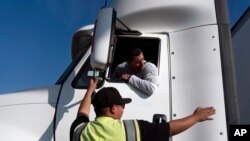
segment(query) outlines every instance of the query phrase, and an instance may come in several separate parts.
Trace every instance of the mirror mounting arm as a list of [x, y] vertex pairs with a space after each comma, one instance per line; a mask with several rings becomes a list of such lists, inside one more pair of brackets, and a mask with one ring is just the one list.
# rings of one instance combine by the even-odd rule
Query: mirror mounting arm
[[119, 23], [124, 26], [127, 30], [124, 30], [120, 28], [117, 28], [115, 32], [117, 36], [118, 35], [141, 35], [142, 33], [136, 30], [132, 30], [121, 21], [120, 19], [116, 18]]

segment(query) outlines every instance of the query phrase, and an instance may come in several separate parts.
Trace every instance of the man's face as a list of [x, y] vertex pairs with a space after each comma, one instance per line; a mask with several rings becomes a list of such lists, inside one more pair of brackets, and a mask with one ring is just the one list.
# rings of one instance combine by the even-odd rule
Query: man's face
[[130, 67], [132, 72], [135, 73], [136, 73], [142, 70], [142, 69], [144, 65], [144, 56], [142, 52], [140, 55], [136, 56], [133, 58], [132, 62], [128, 62], [129, 67]]

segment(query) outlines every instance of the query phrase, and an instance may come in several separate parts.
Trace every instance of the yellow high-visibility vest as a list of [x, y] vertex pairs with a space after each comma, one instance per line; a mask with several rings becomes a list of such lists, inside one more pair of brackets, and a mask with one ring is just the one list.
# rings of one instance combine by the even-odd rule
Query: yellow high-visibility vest
[[97, 117], [95, 120], [88, 123], [83, 123], [77, 126], [74, 132], [73, 139], [73, 141], [140, 141], [140, 132], [137, 120], [114, 120], [113, 118], [107, 117]]

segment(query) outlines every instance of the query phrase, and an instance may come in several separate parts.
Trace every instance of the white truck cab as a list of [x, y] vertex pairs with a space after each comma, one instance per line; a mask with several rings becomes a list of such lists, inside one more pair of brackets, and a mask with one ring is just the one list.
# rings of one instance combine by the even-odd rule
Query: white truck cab
[[[24, 141], [65, 141], [69, 140], [69, 133], [70, 127], [76, 116], [79, 105], [86, 91], [89, 77], [89, 72], [95, 70], [98, 74], [100, 80], [97, 87], [97, 91], [102, 88], [111, 86], [117, 88], [123, 97], [128, 97], [132, 98], [131, 104], [126, 105], [125, 110], [123, 115], [123, 119], [141, 119], [153, 121], [153, 115], [165, 115], [166, 119], [162, 116], [161, 118], [168, 121], [184, 117], [190, 114], [199, 106], [203, 107], [212, 106], [216, 108], [216, 114], [213, 116], [214, 120], [207, 122], [198, 124], [185, 132], [171, 138], [172, 141], [190, 140], [195, 141], [228, 141], [228, 125], [238, 123], [238, 113], [235, 81], [234, 78], [234, 67], [232, 59], [231, 45], [231, 41], [228, 22], [226, 0], [215, 1], [207, 0], [191, 0], [187, 1], [171, 0], [114, 0], [111, 8], [105, 8], [100, 11], [95, 25], [87, 25], [80, 29], [74, 34], [72, 44], [72, 62], [68, 68], [53, 86], [0, 95], [0, 140], [7, 141], [17, 140]], [[118, 63], [125, 61], [125, 52], [131, 47], [136, 45], [141, 48], [144, 54], [145, 60], [152, 62], [157, 66], [159, 77], [159, 86], [154, 94], [148, 95], [127, 83], [120, 81], [112, 81], [110, 77]], [[96, 117], [92, 106], [90, 114], [90, 121]]]

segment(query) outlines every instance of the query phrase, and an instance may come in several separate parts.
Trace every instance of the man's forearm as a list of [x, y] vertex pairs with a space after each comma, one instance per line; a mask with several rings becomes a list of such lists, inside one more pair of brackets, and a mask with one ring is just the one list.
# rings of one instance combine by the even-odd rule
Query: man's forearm
[[180, 133], [186, 130], [192, 126], [199, 121], [198, 120], [195, 116], [194, 116], [192, 115], [181, 119], [173, 120], [169, 122], [170, 128], [170, 136], [172, 136]]
[[132, 75], [129, 80], [129, 83], [139, 89], [148, 94], [148, 95], [152, 95], [155, 91], [157, 87], [157, 84], [155, 84], [147, 80], [144, 80], [134, 75]]
[[90, 91], [89, 92], [87, 91], [80, 105], [78, 112], [78, 114], [84, 114], [88, 116], [89, 114], [91, 102], [91, 95], [92, 95]]
[[91, 103], [91, 98], [92, 94], [95, 90], [96, 84], [97, 84], [97, 80], [93, 80], [91, 79], [89, 83], [88, 89], [87, 90], [81, 103], [78, 111], [78, 114], [85, 114], [87, 116], [89, 115]]

